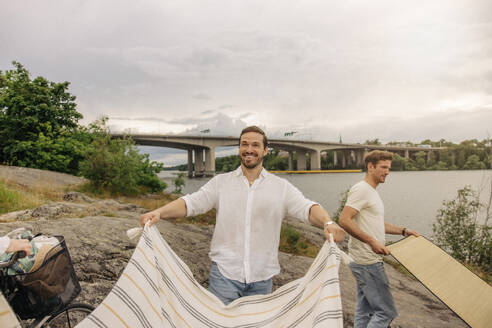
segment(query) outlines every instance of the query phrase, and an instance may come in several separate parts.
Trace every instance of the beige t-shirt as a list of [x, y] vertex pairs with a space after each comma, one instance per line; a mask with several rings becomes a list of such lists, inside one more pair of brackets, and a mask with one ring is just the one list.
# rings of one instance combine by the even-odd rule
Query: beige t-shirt
[[[384, 244], [385, 240], [384, 215], [384, 206], [377, 190], [363, 180], [354, 185], [350, 190], [347, 199], [346, 206], [349, 206], [358, 211], [358, 214], [354, 217], [354, 221], [360, 229]], [[382, 256], [373, 252], [369, 245], [351, 236], [349, 240], [349, 253], [357, 264], [372, 264], [382, 261]]]

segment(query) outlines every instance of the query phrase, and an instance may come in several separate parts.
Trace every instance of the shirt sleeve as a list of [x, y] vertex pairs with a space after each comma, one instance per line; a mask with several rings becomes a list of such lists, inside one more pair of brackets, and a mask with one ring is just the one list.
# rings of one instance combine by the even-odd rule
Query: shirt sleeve
[[188, 194], [182, 197], [181, 198], [186, 202], [187, 212], [186, 216], [191, 216], [201, 214], [206, 212], [210, 210], [216, 206], [218, 198], [218, 192], [217, 183], [218, 177], [215, 177], [210, 180], [203, 186], [197, 191], [191, 194]]
[[310, 208], [314, 205], [319, 205], [319, 204], [304, 197], [304, 195], [294, 186], [290, 182], [286, 181], [286, 191], [285, 197], [287, 214], [289, 217], [293, 217], [297, 218], [306, 223], [309, 223], [309, 216]]
[[365, 193], [363, 187], [362, 189], [360, 185], [354, 185], [350, 190], [348, 194], [347, 199], [345, 206], [348, 206], [360, 212], [362, 208], [366, 205], [367, 201], [366, 193]]
[[4, 254], [6, 251], [10, 243], [10, 238], [7, 236], [3, 236], [5, 237], [0, 237], [0, 255]]

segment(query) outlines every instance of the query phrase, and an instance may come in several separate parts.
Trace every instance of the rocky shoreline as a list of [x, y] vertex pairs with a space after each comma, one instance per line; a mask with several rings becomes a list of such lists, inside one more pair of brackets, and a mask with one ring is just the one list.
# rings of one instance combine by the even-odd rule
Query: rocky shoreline
[[[113, 200], [102, 200], [92, 199], [79, 193], [71, 192], [65, 194], [63, 201], [46, 204], [34, 209], [0, 215], [0, 236], [19, 227], [24, 227], [33, 231], [53, 235], [64, 235], [79, 279], [83, 289], [77, 300], [97, 306], [109, 292], [134, 251], [135, 244], [126, 237], [126, 230], [137, 226], [139, 216], [147, 210], [131, 204], [123, 204]], [[392, 327], [468, 327], [461, 320], [418, 282], [400, 273], [390, 266], [385, 264], [395, 301], [400, 313], [399, 317], [393, 322]], [[210, 263], [208, 254], [213, 227], [187, 224], [161, 220], [157, 225], [164, 238], [190, 268], [196, 278], [202, 285], [207, 286]], [[273, 279], [275, 288], [302, 276], [312, 262], [311, 258], [292, 255], [280, 252], [279, 259], [283, 271]], [[355, 304], [355, 282], [348, 267], [342, 264], [339, 272], [344, 314], [344, 327], [352, 327]], [[320, 246], [324, 241], [320, 230], [302, 223], [291, 221], [301, 233]], [[0, 166], [0, 176], [14, 182], [16, 178], [16, 170], [8, 167]], [[74, 177], [64, 180], [58, 173], [48, 172], [63, 186], [74, 184]], [[17, 171], [23, 184], [29, 182], [26, 178], [26, 168]], [[34, 176], [43, 176], [38, 171]]]

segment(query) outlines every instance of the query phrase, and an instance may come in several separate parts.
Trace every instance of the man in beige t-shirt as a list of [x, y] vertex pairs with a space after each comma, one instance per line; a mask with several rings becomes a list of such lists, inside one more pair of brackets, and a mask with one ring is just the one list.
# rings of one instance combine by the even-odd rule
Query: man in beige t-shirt
[[384, 205], [376, 189], [380, 183], [384, 183], [391, 167], [392, 153], [384, 151], [372, 151], [365, 156], [366, 175], [364, 179], [356, 184], [350, 189], [345, 206], [340, 216], [339, 225], [350, 234], [349, 247], [349, 253], [355, 261], [349, 265], [357, 283], [357, 302], [354, 323], [354, 328], [386, 328], [397, 315], [396, 308], [389, 288], [388, 279], [384, 270], [382, 259], [383, 255], [387, 255], [391, 252], [385, 245], [385, 234], [400, 234], [404, 236], [412, 235], [419, 237], [417, 232], [385, 222], [384, 217]]

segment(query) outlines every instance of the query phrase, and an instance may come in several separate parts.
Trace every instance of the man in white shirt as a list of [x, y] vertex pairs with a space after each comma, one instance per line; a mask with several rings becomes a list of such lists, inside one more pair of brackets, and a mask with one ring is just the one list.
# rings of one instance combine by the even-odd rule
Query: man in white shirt
[[327, 239], [331, 233], [337, 242], [344, 240], [345, 232], [331, 220], [328, 214], [320, 205], [305, 198], [300, 191], [287, 181], [267, 172], [262, 166], [263, 159], [268, 151], [268, 142], [264, 132], [255, 125], [244, 129], [241, 133], [239, 141], [239, 155], [241, 159], [241, 165], [237, 170], [216, 176], [196, 192], [178, 199], [160, 208], [141, 216], [141, 224], [145, 225], [147, 221], [154, 223], [161, 219], [176, 218], [200, 214], [213, 208], [217, 210], [216, 223], [209, 255], [212, 261], [209, 283], [209, 290], [226, 304], [242, 296], [270, 293], [272, 288], [272, 277], [280, 272], [278, 260], [278, 246], [282, 219], [286, 216], [295, 217], [324, 229], [324, 234]]
[[385, 222], [384, 217], [384, 205], [376, 189], [379, 184], [384, 182], [390, 170], [393, 153], [375, 150], [367, 154], [365, 158], [366, 172], [365, 179], [357, 183], [350, 189], [345, 206], [340, 216], [339, 224], [350, 234], [349, 247], [349, 253], [355, 261], [349, 265], [357, 283], [357, 300], [354, 324], [354, 328], [386, 328], [397, 315], [397, 311], [389, 287], [388, 280], [383, 266], [382, 257], [391, 253], [385, 245], [385, 233], [392, 234], [410, 235], [419, 236], [417, 232]]

